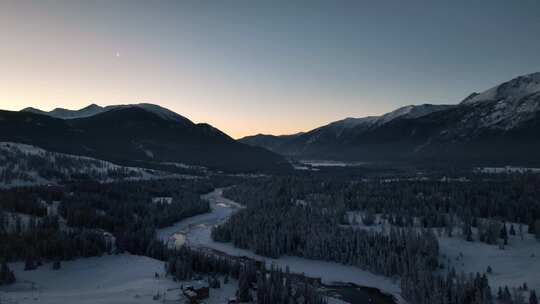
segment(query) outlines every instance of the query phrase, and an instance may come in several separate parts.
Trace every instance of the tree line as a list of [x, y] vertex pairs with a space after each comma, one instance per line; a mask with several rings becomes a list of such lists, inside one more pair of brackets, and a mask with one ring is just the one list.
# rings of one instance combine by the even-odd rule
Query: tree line
[[181, 281], [190, 280], [203, 275], [208, 276], [211, 287], [217, 287], [221, 284], [215, 284], [216, 280], [220, 282], [216, 275], [223, 275], [225, 284], [230, 277], [238, 280], [238, 287], [236, 295], [239, 302], [248, 302], [255, 301], [260, 304], [326, 304], [326, 299], [304, 275], [291, 274], [287, 268], [285, 271], [272, 265], [268, 267], [263, 263], [258, 265], [254, 260], [236, 258], [190, 249], [184, 246], [177, 250], [172, 251], [166, 263], [166, 273]]

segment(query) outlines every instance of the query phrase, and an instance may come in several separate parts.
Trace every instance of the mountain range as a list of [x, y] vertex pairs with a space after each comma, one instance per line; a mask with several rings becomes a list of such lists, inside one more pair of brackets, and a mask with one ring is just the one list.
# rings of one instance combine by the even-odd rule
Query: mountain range
[[165, 119], [180, 121], [183, 121], [189, 123], [188, 119], [172, 111], [157, 105], [148, 103], [137, 103], [139, 104], [112, 105], [104, 107], [94, 104], [90, 105], [78, 110], [72, 110], [61, 108], [56, 108], [50, 111], [43, 111], [39, 109], [28, 107], [20, 111], [45, 115], [61, 119], [72, 119], [88, 117], [92, 116], [115, 109], [138, 108], [151, 112]]
[[291, 167], [285, 158], [321, 160], [360, 161], [429, 161], [516, 164], [540, 163], [540, 72], [514, 78], [481, 93], [473, 93], [457, 104], [440, 105], [426, 104], [406, 106], [380, 116], [371, 116], [359, 118], [345, 118], [306, 132], [279, 136], [258, 134], [235, 140], [207, 123], [194, 123], [187, 118], [160, 106], [148, 103], [104, 106], [93, 104], [79, 110], [57, 108], [48, 112], [33, 108], [26, 108], [20, 111], [0, 111], [0, 141], [18, 142], [37, 146], [50, 151], [89, 156], [122, 164], [153, 168], [172, 163], [200, 166], [218, 170], [252, 172], [284, 170]]
[[261, 134], [242, 138], [238, 141], [254, 146], [259, 146], [289, 157], [301, 159], [372, 161], [438, 161], [511, 164], [540, 163], [540, 72], [514, 78], [481, 93], [473, 93], [459, 103], [452, 105], [437, 105], [427, 104], [406, 106], [381, 116], [374, 116], [359, 118], [348, 118], [325, 125], [307, 132], [281, 136], [265, 135]]
[[260, 147], [254, 147], [238, 142], [219, 130], [206, 123], [194, 123], [188, 119], [174, 112], [156, 105], [146, 104], [139, 104], [102, 107], [93, 105], [77, 110], [56, 109], [50, 112], [29, 108], [19, 111], [0, 111], [0, 141], [22, 143], [37, 146], [50, 151], [87, 156], [110, 161], [119, 164], [143, 167], [158, 168], [175, 164], [201, 166], [211, 169], [233, 172], [258, 172], [275, 171], [291, 167], [283, 157]]

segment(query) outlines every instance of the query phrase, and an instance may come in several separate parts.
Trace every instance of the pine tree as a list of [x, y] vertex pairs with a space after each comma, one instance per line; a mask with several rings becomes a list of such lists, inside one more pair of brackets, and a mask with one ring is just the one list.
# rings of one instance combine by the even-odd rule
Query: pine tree
[[16, 281], [14, 273], [10, 270], [6, 262], [5, 261], [1, 263], [0, 270], [0, 285], [8, 285], [13, 283]]
[[508, 245], [508, 234], [506, 226], [506, 224], [502, 224], [504, 225], [501, 228], [500, 234], [500, 238], [503, 239], [504, 243], [504, 245]]
[[539, 303], [538, 300], [535, 290], [531, 290], [529, 298], [529, 304], [537, 304]]
[[248, 302], [252, 300], [252, 297], [250, 291], [250, 285], [247, 272], [245, 270], [240, 273], [237, 295], [239, 301], [242, 302]]
[[511, 234], [509, 235], [515, 236], [516, 234], [516, 232], [513, 223], [510, 227], [509, 233]]
[[465, 224], [464, 230], [464, 234], [466, 238], [466, 241], [470, 241], [469, 242], [473, 241], [472, 230], [471, 225], [469, 224]]
[[7, 227], [7, 223], [6, 216], [5, 216], [1, 206], [0, 207], [0, 234], [2, 234], [6, 231]]
[[52, 264], [52, 270], [59, 270], [61, 267], [61, 263], [59, 258], [55, 258]]
[[512, 299], [511, 293], [510, 292], [508, 286], [505, 286], [503, 291], [502, 300], [505, 301], [511, 301]]
[[30, 256], [25, 259], [25, 263], [24, 270], [27, 271], [33, 270], [37, 268], [35, 261], [33, 257]]

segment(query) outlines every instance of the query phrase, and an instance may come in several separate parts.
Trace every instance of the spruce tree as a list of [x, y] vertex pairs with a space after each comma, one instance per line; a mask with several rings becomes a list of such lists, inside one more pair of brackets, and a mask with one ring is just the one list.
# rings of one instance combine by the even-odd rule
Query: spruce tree
[[515, 236], [516, 234], [516, 232], [513, 223], [510, 227], [509, 233], [511, 234], [509, 235]]
[[37, 268], [35, 261], [33, 257], [30, 256], [25, 259], [25, 263], [24, 270], [27, 271], [33, 270]]
[[531, 290], [529, 298], [529, 304], [537, 304], [539, 303], [538, 300], [535, 290]]
[[14, 273], [10, 270], [6, 262], [4, 261], [3, 261], [0, 267], [0, 285], [7, 285], [12, 284], [16, 281]]
[[465, 224], [464, 230], [464, 234], [466, 239], [466, 241], [473, 242], [472, 229], [470, 224]]
[[247, 272], [245, 270], [241, 271], [239, 279], [237, 295], [239, 302], [249, 302], [253, 299], [252, 298], [250, 291], [250, 285]]
[[59, 270], [61, 267], [61, 263], [59, 258], [55, 258], [52, 264], [52, 270]]
[[508, 234], [506, 226], [506, 224], [502, 224], [504, 225], [501, 228], [500, 234], [500, 238], [503, 239], [504, 243], [504, 245], [508, 245]]
[[540, 240], [540, 219], [538, 220], [536, 220], [534, 224], [534, 232], [537, 239]]

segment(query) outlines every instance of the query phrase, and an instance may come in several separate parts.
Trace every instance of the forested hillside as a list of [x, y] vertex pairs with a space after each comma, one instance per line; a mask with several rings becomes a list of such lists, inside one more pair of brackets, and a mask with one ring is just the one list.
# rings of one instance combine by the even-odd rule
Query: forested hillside
[[[154, 245], [155, 229], [163, 227], [184, 218], [209, 211], [207, 202], [200, 200], [199, 195], [213, 188], [212, 182], [208, 180], [189, 179], [185, 180], [170, 179], [157, 181], [138, 181], [104, 184], [94, 182], [80, 183], [55, 187], [37, 187], [17, 188], [0, 191], [0, 257], [10, 260], [28, 259], [32, 260], [47, 259], [69, 259], [79, 256], [89, 256], [102, 254], [114, 250], [160, 257], [162, 246]], [[160, 197], [170, 197], [170, 202], [154, 201]], [[28, 223], [22, 224], [26, 217]]]

